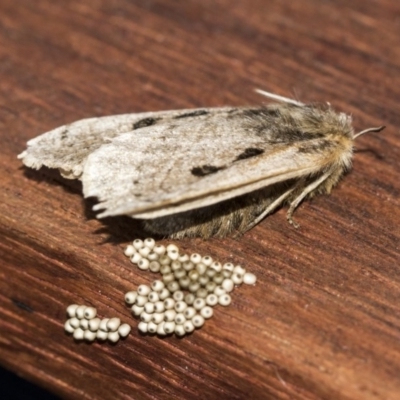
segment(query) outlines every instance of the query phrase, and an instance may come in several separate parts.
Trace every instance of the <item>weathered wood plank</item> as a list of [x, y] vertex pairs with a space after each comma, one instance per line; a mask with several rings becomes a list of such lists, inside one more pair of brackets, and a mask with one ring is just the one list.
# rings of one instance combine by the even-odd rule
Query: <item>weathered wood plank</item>
[[[0, 364], [66, 398], [139, 399], [185, 398], [274, 399], [396, 399], [400, 390], [400, 338], [399, 193], [400, 144], [398, 99], [400, 90], [399, 5], [388, 0], [377, 2], [316, 1], [301, 2], [252, 0], [247, 2], [213, 1], [144, 1], [140, 2], [87, 0], [82, 2], [39, 0], [34, 2], [3, 0], [0, 5], [0, 131], [2, 146], [0, 161]], [[329, 197], [321, 197], [302, 205], [296, 215], [301, 227], [298, 231], [287, 225], [283, 209], [237, 240], [184, 240], [180, 247], [244, 265], [260, 278], [255, 288], [241, 287], [234, 292], [232, 307], [219, 308], [204, 328], [183, 339], [140, 336], [123, 300], [123, 293], [154, 277], [136, 270], [121, 253], [126, 243], [141, 233], [137, 225], [126, 217], [96, 221], [90, 203], [82, 200], [79, 184], [68, 182], [49, 171], [27, 171], [16, 158], [28, 139], [57, 126], [89, 116], [190, 107], [253, 104], [264, 100], [252, 92], [255, 86], [287, 96], [293, 93], [303, 101], [330, 101], [336, 108], [353, 114], [357, 130], [386, 123], [387, 131], [359, 138], [353, 170]], [[66, 305], [75, 302], [95, 305], [102, 316], [117, 315], [134, 326], [131, 336], [117, 344], [76, 344], [63, 331]]]

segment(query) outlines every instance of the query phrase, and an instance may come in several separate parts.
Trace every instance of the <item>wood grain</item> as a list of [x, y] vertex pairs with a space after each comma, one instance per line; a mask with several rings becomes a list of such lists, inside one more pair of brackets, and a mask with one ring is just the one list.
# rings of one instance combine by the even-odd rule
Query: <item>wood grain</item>
[[[2, 147], [0, 161], [0, 364], [66, 399], [398, 399], [400, 391], [400, 298], [399, 231], [400, 99], [400, 4], [389, 0], [376, 1], [312, 0], [305, 2], [252, 0], [239, 2], [224, 0], [185, 1], [149, 0], [134, 2], [119, 0], [49, 1], [0, 1], [0, 131]], [[82, 200], [79, 185], [65, 181], [50, 171], [27, 171], [16, 158], [30, 138], [60, 125], [86, 117], [121, 113], [208, 106], [259, 104], [264, 100], [252, 91], [256, 87], [304, 101], [329, 101], [339, 110], [353, 114], [356, 131], [384, 123], [387, 127], [383, 133], [363, 136], [358, 141], [353, 170], [329, 197], [320, 197], [301, 206], [297, 213], [298, 231], [287, 225], [282, 209], [238, 240], [183, 240], [180, 248], [241, 264], [258, 276], [257, 286], [236, 288], [230, 308], [219, 308], [204, 328], [183, 339], [140, 336], [123, 300], [123, 293], [155, 278], [138, 270], [123, 257], [123, 246], [142, 233], [134, 222], [125, 218], [96, 221], [89, 202]], [[75, 343], [63, 331], [66, 305], [77, 302], [96, 306], [101, 316], [117, 316], [133, 325], [131, 336], [116, 345]]]

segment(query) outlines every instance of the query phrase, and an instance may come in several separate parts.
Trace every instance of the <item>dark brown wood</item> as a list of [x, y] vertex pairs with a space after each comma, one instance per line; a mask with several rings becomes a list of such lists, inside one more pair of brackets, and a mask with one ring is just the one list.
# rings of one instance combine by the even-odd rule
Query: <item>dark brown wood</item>
[[[227, 0], [182, 1], [152, 0], [131, 2], [120, 0], [98, 1], [4, 0], [0, 1], [0, 131], [2, 147], [0, 161], [0, 361], [1, 365], [67, 399], [396, 399], [400, 396], [400, 271], [399, 261], [400, 73], [400, 4], [395, 1], [308, 1], [254, 0], [235, 2]], [[122, 113], [208, 106], [259, 104], [264, 100], [252, 91], [255, 87], [306, 101], [330, 101], [337, 109], [353, 114], [356, 130], [385, 123], [386, 131], [358, 138], [353, 170], [331, 194], [303, 204], [295, 215], [302, 228], [296, 230], [287, 224], [283, 209], [237, 240], [183, 240], [181, 248], [241, 264], [258, 276], [257, 286], [236, 288], [230, 308], [217, 308], [214, 317], [200, 330], [185, 339], [139, 336], [122, 294], [155, 277], [138, 271], [123, 255], [123, 246], [141, 234], [134, 222], [124, 217], [99, 222], [81, 196], [80, 187], [48, 171], [27, 171], [16, 158], [30, 138], [60, 125], [85, 117]], [[66, 306], [74, 302], [95, 305], [101, 316], [117, 315], [134, 326], [130, 336], [117, 344], [77, 344], [63, 332]]]

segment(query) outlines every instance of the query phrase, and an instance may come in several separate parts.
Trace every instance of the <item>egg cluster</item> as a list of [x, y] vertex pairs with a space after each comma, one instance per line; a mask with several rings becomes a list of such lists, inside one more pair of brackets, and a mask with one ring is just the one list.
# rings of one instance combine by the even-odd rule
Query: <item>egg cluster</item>
[[141, 332], [155, 334], [162, 336], [174, 333], [178, 336], [183, 336], [204, 325], [205, 321], [213, 316], [213, 307], [217, 305], [228, 306], [231, 302], [230, 294], [236, 285], [243, 283], [253, 284], [257, 281], [255, 275], [246, 271], [243, 267], [229, 263], [222, 264], [214, 260], [209, 256], [202, 256], [198, 254], [181, 254], [178, 247], [172, 243], [167, 246], [156, 244], [154, 239], [148, 238], [143, 241], [139, 239], [133, 241], [125, 250], [125, 255], [142, 270], [149, 270], [155, 273], [159, 272], [162, 276], [161, 280], [154, 280], [151, 285], [140, 285], [137, 290], [126, 293], [125, 298], [126, 303], [131, 306], [132, 314], [142, 320], [137, 327]]
[[64, 326], [66, 332], [71, 333], [75, 340], [80, 340], [93, 341], [96, 339], [103, 341], [107, 340], [114, 343], [118, 342], [119, 339], [125, 337], [130, 333], [131, 327], [127, 324], [121, 324], [120, 318], [103, 318], [105, 319], [96, 318], [97, 312], [95, 308], [82, 305], [73, 304], [67, 307], [67, 314], [70, 318], [66, 322]]

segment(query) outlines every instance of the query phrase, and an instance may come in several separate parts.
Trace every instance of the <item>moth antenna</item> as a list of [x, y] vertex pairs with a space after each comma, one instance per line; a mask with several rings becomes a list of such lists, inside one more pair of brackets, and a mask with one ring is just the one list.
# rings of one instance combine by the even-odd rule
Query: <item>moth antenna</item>
[[354, 139], [366, 133], [373, 132], [379, 132], [386, 128], [384, 127], [386, 126], [382, 126], [378, 127], [375, 127], [366, 129], [354, 135]]
[[255, 89], [256, 92], [262, 95], [279, 101], [284, 102], [298, 106], [304, 106], [305, 104], [301, 102], [291, 99], [275, 94], [259, 89]]

